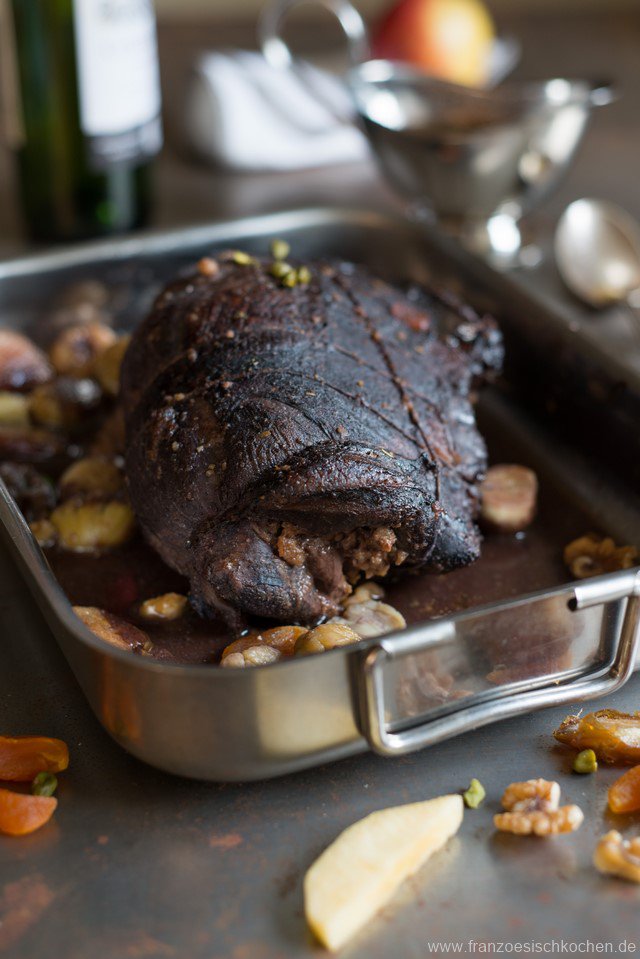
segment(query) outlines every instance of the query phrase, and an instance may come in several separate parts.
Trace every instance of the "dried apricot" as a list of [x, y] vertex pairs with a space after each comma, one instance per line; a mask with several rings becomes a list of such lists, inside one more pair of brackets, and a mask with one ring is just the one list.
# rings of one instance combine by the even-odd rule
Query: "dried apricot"
[[28, 834], [36, 830], [48, 822], [57, 806], [57, 800], [53, 797], [17, 793], [10, 790], [0, 788], [0, 833], [17, 836]]
[[640, 764], [625, 772], [608, 790], [608, 803], [611, 810], [615, 813], [626, 813], [640, 810]]
[[640, 713], [627, 714], [613, 709], [603, 709], [583, 716], [568, 716], [554, 732], [554, 737], [560, 742], [580, 750], [591, 749], [595, 752], [598, 759], [608, 763], [640, 764]]
[[69, 763], [69, 755], [67, 746], [63, 741], [51, 738], [30, 736], [8, 737], [0, 736], [0, 779], [11, 781], [31, 781], [40, 772], [60, 772], [66, 769]]

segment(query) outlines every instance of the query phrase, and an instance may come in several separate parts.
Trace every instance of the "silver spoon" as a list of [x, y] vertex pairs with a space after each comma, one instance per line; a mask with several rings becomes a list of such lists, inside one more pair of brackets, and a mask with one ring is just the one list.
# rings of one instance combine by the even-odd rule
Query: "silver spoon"
[[564, 211], [557, 225], [554, 246], [556, 263], [564, 282], [575, 295], [593, 307], [600, 308], [617, 303], [626, 303], [632, 312], [636, 325], [640, 327], [640, 226], [625, 210], [610, 202], [584, 198], [571, 203]]

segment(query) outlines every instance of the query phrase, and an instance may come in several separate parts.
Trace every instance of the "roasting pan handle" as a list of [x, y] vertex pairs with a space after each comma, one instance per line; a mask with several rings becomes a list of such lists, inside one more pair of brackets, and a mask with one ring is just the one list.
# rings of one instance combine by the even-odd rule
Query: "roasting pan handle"
[[627, 600], [621, 627], [614, 641], [611, 663], [606, 672], [590, 672], [563, 680], [553, 676], [542, 686], [526, 689], [521, 683], [500, 686], [494, 696], [472, 696], [452, 704], [452, 710], [443, 715], [441, 710], [431, 718], [426, 714], [418, 725], [396, 732], [390, 731], [386, 717], [384, 686], [385, 666], [390, 660], [436, 647], [439, 643], [450, 642], [456, 627], [449, 621], [434, 623], [428, 634], [428, 641], [414, 634], [383, 638], [364, 655], [358, 679], [361, 730], [373, 751], [385, 756], [402, 755], [502, 719], [548, 706], [559, 705], [609, 694], [621, 687], [633, 672], [636, 652], [640, 636], [640, 571], [636, 571], [629, 577], [596, 580], [577, 585], [568, 601], [569, 608], [573, 611], [617, 600]]

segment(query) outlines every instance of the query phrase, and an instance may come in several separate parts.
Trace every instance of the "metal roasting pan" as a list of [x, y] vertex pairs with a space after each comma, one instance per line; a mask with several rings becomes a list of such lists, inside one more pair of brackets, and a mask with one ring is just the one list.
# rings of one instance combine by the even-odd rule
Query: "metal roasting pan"
[[[443, 617], [327, 654], [244, 671], [165, 664], [112, 649], [96, 638], [76, 617], [11, 497], [0, 481], [0, 531], [103, 727], [129, 752], [158, 768], [185, 776], [218, 781], [243, 781], [272, 777], [371, 749], [383, 755], [399, 755], [517, 713], [604, 695], [622, 685], [633, 671], [640, 613], [640, 574], [627, 570]], [[401, 282], [432, 279], [455, 286], [479, 306], [491, 309], [502, 323], [507, 347], [506, 387], [483, 397], [483, 413], [516, 449], [524, 448], [542, 477], [587, 512], [598, 527], [625, 542], [640, 542], [640, 513], [637, 493], [621, 479], [637, 461], [628, 427], [640, 405], [640, 386], [629, 371], [515, 284], [429, 229], [384, 214], [362, 210], [307, 209], [92, 244], [0, 263], [0, 323], [28, 331], [58, 291], [81, 278], [98, 278], [122, 291], [123, 322], [139, 320], [160, 282], [205, 253], [225, 245], [264, 252], [269, 237], [289, 239], [299, 257], [334, 256], [363, 262], [387, 278]], [[521, 659], [523, 644], [529, 651], [524, 668], [497, 684], [491, 669]], [[442, 695], [430, 678], [446, 675], [455, 695]]]

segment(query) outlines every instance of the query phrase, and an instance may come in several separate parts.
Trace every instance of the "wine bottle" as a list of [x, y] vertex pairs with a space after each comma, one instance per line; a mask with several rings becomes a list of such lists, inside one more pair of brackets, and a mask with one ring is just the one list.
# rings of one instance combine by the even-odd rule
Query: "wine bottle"
[[161, 146], [160, 95], [155, 18], [152, 0], [5, 0], [5, 16], [10, 15], [12, 23], [15, 104], [11, 114], [12, 139], [17, 148], [22, 200], [30, 235], [37, 240], [73, 240], [128, 230], [145, 224], [150, 210], [150, 162]]

